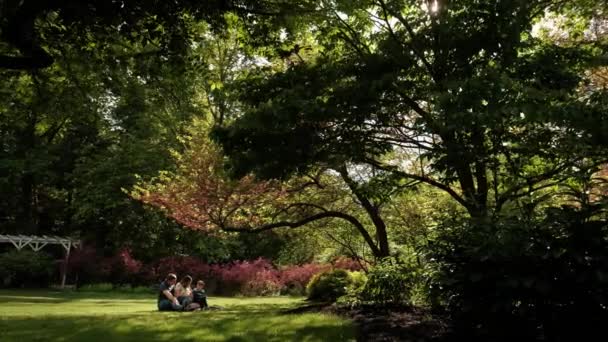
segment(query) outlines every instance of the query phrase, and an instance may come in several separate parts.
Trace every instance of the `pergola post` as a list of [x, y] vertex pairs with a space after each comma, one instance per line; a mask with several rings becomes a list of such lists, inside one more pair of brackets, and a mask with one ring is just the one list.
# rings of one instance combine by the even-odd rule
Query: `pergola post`
[[71, 242], [67, 242], [67, 247], [65, 244], [64, 246], [66, 250], [64, 262], [62, 267], [61, 282], [61, 288], [63, 289], [65, 286], [66, 279], [69, 259], [71, 247]]

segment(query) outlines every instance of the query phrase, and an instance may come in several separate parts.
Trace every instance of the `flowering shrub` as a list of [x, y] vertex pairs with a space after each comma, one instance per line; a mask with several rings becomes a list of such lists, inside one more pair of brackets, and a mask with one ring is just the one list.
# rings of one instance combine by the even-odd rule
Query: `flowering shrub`
[[97, 251], [93, 248], [89, 246], [83, 246], [80, 248], [74, 249], [71, 253], [68, 264], [68, 274], [72, 276], [76, 276], [79, 282], [86, 283], [99, 282], [103, 279], [107, 279], [110, 273], [109, 269], [110, 265], [104, 261], [102, 257], [98, 255]]
[[335, 269], [356, 270], [361, 268], [359, 264], [351, 259], [341, 258], [334, 260], [333, 264], [319, 264], [313, 263], [276, 268], [269, 260], [261, 258], [253, 260], [238, 261], [222, 264], [209, 264], [199, 258], [191, 256], [170, 256], [145, 264], [133, 257], [128, 249], [124, 249], [109, 257], [102, 257], [93, 249], [89, 247], [84, 247], [73, 252], [69, 262], [70, 272], [77, 276], [81, 284], [104, 283], [112, 283], [115, 287], [121, 284], [142, 285], [148, 286], [160, 282], [169, 273], [175, 273], [179, 278], [189, 274], [194, 280], [203, 279], [206, 283], [208, 291], [215, 294], [230, 295], [261, 296], [283, 294], [304, 295], [307, 284], [314, 275]]
[[231, 263], [222, 265], [218, 265], [213, 269], [223, 281], [227, 283], [243, 283], [249, 279], [253, 279], [257, 273], [269, 270], [274, 269], [273, 265], [269, 261], [262, 258], [251, 261], [238, 261]]
[[125, 284], [128, 283], [134, 283], [138, 280], [142, 265], [142, 263], [132, 257], [130, 251], [127, 249], [123, 249], [117, 254], [111, 257], [105, 259], [102, 263], [102, 272], [110, 275], [110, 279], [114, 280], [115, 283]]
[[69, 273], [76, 276], [81, 283], [109, 282], [122, 284], [131, 283], [137, 283], [141, 282], [143, 269], [143, 263], [132, 257], [131, 252], [127, 249], [120, 250], [117, 254], [109, 257], [101, 257], [94, 248], [86, 246], [73, 251], [70, 256], [68, 265]]
[[274, 270], [264, 270], [259, 272], [254, 275], [252, 279], [246, 281], [242, 286], [240, 292], [242, 295], [249, 296], [261, 296], [278, 295], [283, 287], [284, 286], [279, 276], [278, 271], [273, 269]]
[[138, 279], [133, 285], [147, 285], [159, 283], [163, 279], [165, 275], [160, 274], [157, 269], [157, 266], [152, 264], [143, 264], [138, 275]]
[[140, 272], [142, 266], [141, 262], [133, 258], [129, 250], [126, 249], [121, 251], [118, 255], [117, 261], [118, 265], [123, 268], [124, 271], [133, 274], [135, 274]]
[[219, 283], [218, 292], [227, 295], [232, 295], [238, 293], [245, 295], [264, 295], [260, 293], [255, 293], [254, 289], [260, 289], [260, 291], [266, 292], [276, 287], [281, 288], [281, 282], [276, 269], [268, 260], [261, 258], [251, 261], [237, 261], [232, 263], [220, 265], [214, 265], [211, 277], [215, 277]]

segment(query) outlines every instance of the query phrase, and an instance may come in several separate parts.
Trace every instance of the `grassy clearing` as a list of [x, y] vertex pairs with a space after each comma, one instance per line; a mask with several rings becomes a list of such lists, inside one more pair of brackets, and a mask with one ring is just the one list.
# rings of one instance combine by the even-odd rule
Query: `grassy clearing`
[[350, 321], [330, 315], [312, 313], [302, 314], [286, 314], [282, 311], [302, 304], [302, 298], [210, 298], [210, 304], [222, 306], [225, 310], [181, 313], [171, 312], [156, 312], [156, 295], [101, 293], [87, 293], [36, 291], [0, 291], [0, 341], [165, 341], [325, 341], [354, 341], [354, 329]]

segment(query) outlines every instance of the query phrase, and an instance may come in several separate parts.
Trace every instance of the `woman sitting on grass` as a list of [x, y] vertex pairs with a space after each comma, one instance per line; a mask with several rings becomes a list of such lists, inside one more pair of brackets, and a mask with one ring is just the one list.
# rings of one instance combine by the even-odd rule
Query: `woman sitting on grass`
[[193, 302], [193, 296], [191, 286], [192, 280], [192, 276], [187, 275], [182, 278], [180, 282], [175, 286], [175, 296], [186, 311], [194, 310], [200, 308], [199, 304]]

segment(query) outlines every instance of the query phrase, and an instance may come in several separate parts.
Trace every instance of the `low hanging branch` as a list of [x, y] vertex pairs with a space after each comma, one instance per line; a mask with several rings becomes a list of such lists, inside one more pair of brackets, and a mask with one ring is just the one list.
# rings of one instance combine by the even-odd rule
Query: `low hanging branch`
[[[195, 138], [184, 155], [178, 157], [179, 169], [174, 173], [164, 173], [150, 182], [141, 182], [131, 193], [132, 197], [147, 204], [160, 208], [169, 216], [189, 228], [211, 233], [217, 231], [255, 233], [280, 228], [298, 228], [319, 220], [334, 219], [344, 220], [356, 228], [374, 255], [380, 255], [380, 250], [372, 236], [358, 218], [342, 210], [336, 204], [344, 199], [335, 190], [318, 187], [311, 187], [309, 178], [298, 178], [286, 183], [275, 181], [260, 181], [249, 175], [238, 180], [231, 180], [224, 173], [222, 166], [222, 156], [218, 148], [205, 138], [199, 140]], [[314, 184], [320, 184], [321, 174], [316, 174]]]

